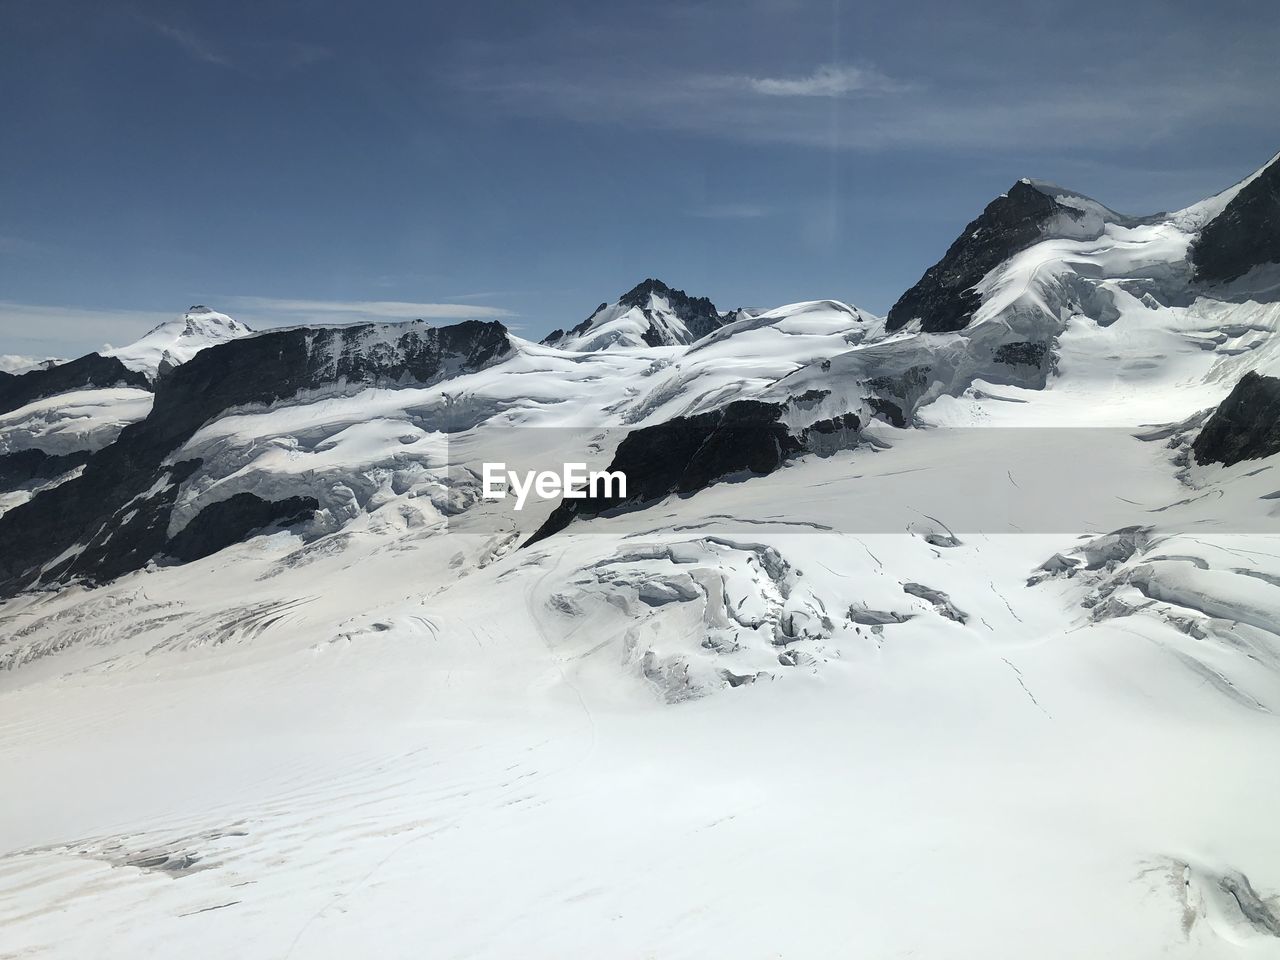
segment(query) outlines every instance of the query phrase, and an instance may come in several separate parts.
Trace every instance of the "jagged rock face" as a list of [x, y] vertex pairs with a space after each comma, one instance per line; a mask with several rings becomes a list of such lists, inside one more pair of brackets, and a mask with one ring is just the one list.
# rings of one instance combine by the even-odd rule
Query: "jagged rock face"
[[129, 369], [118, 359], [93, 353], [65, 363], [43, 369], [33, 370], [16, 376], [6, 375], [0, 378], [0, 413], [12, 412], [36, 400], [75, 390], [121, 386], [150, 390], [150, 383], [144, 374]]
[[875, 414], [898, 428], [906, 427], [920, 399], [930, 386], [931, 366], [924, 364], [911, 367], [896, 375], [882, 375], [866, 379], [865, 387], [872, 392], [863, 399]]
[[603, 496], [564, 500], [528, 542], [534, 543], [564, 529], [575, 517], [591, 517], [615, 508], [643, 505], [673, 494], [690, 495], [714, 483], [738, 475], [764, 475], [779, 469], [788, 459], [810, 451], [826, 454], [850, 446], [859, 428], [859, 418], [853, 414], [817, 421], [795, 434], [782, 419], [788, 405], [754, 400], [742, 400], [703, 414], [675, 419], [631, 432], [620, 444], [608, 469], [622, 472], [627, 478], [627, 496]]
[[[707, 297], [689, 297], [684, 291], [671, 288], [659, 280], [650, 278], [623, 294], [615, 304], [601, 303], [591, 315], [566, 333], [558, 328], [541, 341], [550, 345], [567, 346], [575, 342], [587, 344], [588, 349], [598, 349], [613, 343], [631, 346], [647, 345], [653, 347], [691, 344], [727, 323]], [[593, 334], [616, 325], [618, 329], [598, 343], [591, 340]], [[626, 319], [631, 310], [639, 314], [630, 321]]]
[[0, 455], [0, 493], [16, 489], [29, 482], [53, 479], [86, 462], [91, 453], [88, 449], [65, 454], [51, 454], [38, 449], [26, 449]]
[[780, 404], [740, 400], [720, 409], [689, 417], [682, 417], [631, 432], [620, 444], [608, 469], [621, 472], [627, 477], [627, 497], [593, 497], [564, 500], [528, 542], [542, 540], [567, 526], [575, 516], [594, 516], [610, 509], [654, 501], [671, 494], [690, 494], [734, 473], [768, 474], [779, 467], [786, 457], [800, 452], [800, 445], [780, 420], [784, 408]]
[[1245, 374], [1206, 423], [1192, 446], [1197, 463], [1221, 463], [1227, 466], [1246, 460], [1260, 459], [1280, 452], [1280, 378], [1262, 376], [1251, 371]]
[[310, 518], [320, 505], [313, 497], [292, 497], [278, 501], [268, 501], [246, 491], [207, 506], [168, 542], [167, 553], [182, 562], [193, 561], [213, 554], [244, 539], [254, 532], [273, 524], [287, 526]]
[[[650, 277], [620, 298], [620, 304], [639, 308], [647, 313], [652, 296], [664, 298], [674, 313], [686, 326], [693, 340], [697, 340], [721, 326], [723, 321], [714, 304], [707, 297], [693, 298], [681, 291], [670, 288], [660, 281]], [[645, 337], [650, 346], [671, 345], [670, 332], [666, 327], [654, 325]]]
[[157, 386], [156, 409], [168, 433], [187, 439], [199, 426], [226, 408], [248, 404], [269, 404], [292, 396], [301, 391], [344, 382], [369, 384], [426, 383], [455, 370], [477, 369], [511, 350], [506, 331], [502, 324], [469, 321], [439, 329], [416, 323], [386, 327], [373, 324], [339, 328], [299, 328], [270, 332], [209, 348], [175, 370]]
[[472, 321], [435, 329], [418, 324], [282, 330], [234, 340], [203, 350], [158, 382], [154, 407], [146, 419], [123, 429], [117, 441], [90, 458], [80, 476], [42, 494], [0, 516], [0, 596], [13, 594], [28, 585], [82, 578], [100, 582], [137, 569], [167, 549], [169, 518], [181, 485], [200, 464], [197, 460], [164, 466], [164, 461], [204, 424], [230, 408], [279, 402], [304, 391], [354, 384], [421, 384], [484, 366], [508, 353], [511, 344], [502, 324]]
[[1004, 195], [991, 202], [979, 217], [968, 224], [940, 261], [928, 269], [919, 282], [901, 296], [888, 313], [886, 328], [892, 332], [919, 318], [924, 332], [949, 332], [965, 328], [982, 301], [973, 289], [990, 271], [1013, 255], [1043, 238], [1047, 225], [1062, 215], [1078, 222], [1084, 218], [1083, 211], [1059, 202], [1026, 181], [1019, 181]]
[[1272, 163], [1236, 195], [1218, 215], [1205, 226], [1193, 247], [1191, 259], [1195, 267], [1195, 280], [1204, 283], [1226, 282], [1240, 277], [1257, 265], [1280, 262], [1280, 159]]
[[1013, 366], [1027, 366], [1042, 368], [1049, 350], [1048, 345], [1042, 342], [1026, 341], [1017, 341], [1003, 344], [995, 351], [993, 358], [995, 362]]

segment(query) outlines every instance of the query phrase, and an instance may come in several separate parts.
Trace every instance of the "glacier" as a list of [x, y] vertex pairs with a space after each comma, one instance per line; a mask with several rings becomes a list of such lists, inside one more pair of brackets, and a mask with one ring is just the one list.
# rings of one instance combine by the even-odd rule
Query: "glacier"
[[[92, 362], [0, 378], [0, 613], [0, 758], [11, 773], [0, 819], [0, 952], [25, 957], [130, 957], [180, 948], [196, 957], [762, 957], [1280, 958], [1280, 769], [1280, 455], [1273, 424], [1280, 369], [1280, 265], [1270, 260], [1280, 157], [1234, 187], [1183, 211], [1131, 218], [1064, 188], [1026, 179], [995, 200], [885, 318], [829, 299], [729, 313], [651, 279], [538, 344], [493, 323], [356, 325], [255, 331], [204, 307]], [[482, 497], [483, 463], [526, 469], [566, 462], [631, 469], [626, 500], [530, 502], [522, 512]]]

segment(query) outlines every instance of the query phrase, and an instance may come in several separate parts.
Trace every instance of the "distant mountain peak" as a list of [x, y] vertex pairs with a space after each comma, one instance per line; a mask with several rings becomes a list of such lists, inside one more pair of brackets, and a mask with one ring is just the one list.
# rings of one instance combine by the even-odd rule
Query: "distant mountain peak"
[[688, 345], [722, 326], [727, 321], [708, 297], [693, 297], [655, 278], [647, 278], [625, 293], [614, 303], [601, 303], [591, 315], [568, 331], [555, 330], [542, 342], [566, 349], [586, 352], [613, 347], [631, 348]]
[[253, 331], [243, 323], [204, 305], [193, 305], [182, 316], [158, 324], [136, 341], [126, 346], [103, 351], [103, 355], [116, 357], [129, 369], [141, 372], [153, 379], [168, 370], [185, 362], [202, 349], [230, 340], [250, 335]]
[[657, 278], [647, 278], [620, 297], [618, 302], [632, 306], [642, 307], [647, 306], [649, 299], [654, 296], [661, 296], [673, 305], [690, 312], [718, 315], [715, 305], [706, 297], [690, 297], [682, 290], [672, 288]]

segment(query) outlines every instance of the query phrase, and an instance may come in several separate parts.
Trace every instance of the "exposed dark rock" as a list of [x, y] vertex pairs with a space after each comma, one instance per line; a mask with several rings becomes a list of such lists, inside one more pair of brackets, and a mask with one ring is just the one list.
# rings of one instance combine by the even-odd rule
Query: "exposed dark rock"
[[1227, 204], [1223, 211], [1205, 226], [1192, 248], [1191, 259], [1195, 267], [1195, 280], [1204, 283], [1226, 282], [1238, 278], [1259, 264], [1280, 262], [1280, 159], [1273, 162]]
[[[502, 324], [470, 321], [438, 329], [417, 323], [391, 326], [370, 324], [339, 328], [293, 328], [233, 340], [204, 349], [156, 383], [156, 399], [149, 417], [124, 429], [114, 443], [91, 456], [80, 476], [0, 515], [0, 597], [37, 584], [79, 579], [101, 582], [140, 568], [165, 550], [169, 517], [181, 483], [200, 465], [196, 460], [162, 468], [162, 463], [202, 426], [229, 408], [277, 402], [303, 391], [344, 383], [424, 384], [455, 373], [477, 369], [507, 354], [511, 345]], [[64, 553], [67, 557], [45, 571], [40, 569]], [[148, 498], [141, 496], [154, 486], [159, 491]]]
[[918, 402], [927, 391], [931, 383], [931, 367], [927, 365], [916, 365], [895, 376], [884, 375], [870, 378], [865, 381], [865, 386], [874, 392], [863, 399], [876, 415], [885, 419], [895, 427], [904, 428], [909, 425], [904, 411], [915, 409]]
[[[21, 585], [8, 577], [9, 570], [44, 584], [79, 580], [100, 584], [144, 567], [149, 561], [165, 552], [169, 519], [182, 483], [200, 466], [201, 460], [184, 461], [163, 470], [149, 462], [130, 459], [118, 441], [92, 457], [81, 476], [46, 492], [0, 517], [0, 534], [15, 528], [21, 535], [47, 535], [51, 542], [65, 545], [55, 553], [41, 541], [36, 549], [14, 558], [7, 552], [0, 554], [1, 595], [17, 592]], [[64, 551], [69, 555], [42, 571], [30, 558], [35, 555], [47, 564]], [[153, 496], [135, 499], [154, 485], [161, 487]], [[124, 454], [125, 463], [108, 453]]]
[[75, 390], [121, 386], [150, 389], [151, 385], [143, 374], [129, 369], [118, 359], [93, 353], [65, 363], [0, 378], [0, 413], [8, 413], [36, 400]]
[[[684, 291], [671, 288], [658, 280], [649, 278], [618, 299], [621, 304], [643, 309], [647, 316], [650, 298], [655, 295], [663, 297], [676, 315], [687, 327], [693, 340], [697, 340], [723, 325], [724, 321], [711, 301], [707, 297], [691, 298]], [[653, 324], [643, 339], [651, 346], [667, 345], [672, 342], [669, 333], [663, 328]]]
[[995, 352], [993, 358], [995, 362], [1010, 365], [1022, 365], [1033, 366], [1038, 368], [1042, 366], [1047, 352], [1047, 346], [1043, 342], [1027, 341], [1020, 341], [1002, 344]]
[[802, 409], [819, 403], [831, 394], [831, 390], [821, 389], [809, 389], [798, 395], [789, 398], [788, 403]]
[[850, 449], [856, 444], [862, 424], [858, 416], [852, 413], [847, 413], [837, 417], [815, 421], [802, 431], [800, 439], [801, 448], [805, 452], [828, 456], [840, 450]]
[[268, 501], [245, 491], [206, 507], [168, 542], [167, 553], [180, 561], [187, 562], [208, 556], [245, 539], [252, 533], [272, 525], [287, 526], [310, 518], [320, 505], [312, 497], [292, 497], [278, 501]]
[[1280, 452], [1280, 378], [1262, 376], [1252, 371], [1245, 374], [1205, 424], [1192, 446], [1197, 463], [1221, 463], [1228, 466], [1244, 460], [1262, 459]]
[[534, 543], [566, 527], [575, 516], [594, 516], [612, 509], [654, 501], [671, 494], [687, 495], [734, 474], [767, 474], [780, 467], [786, 458], [802, 451], [800, 443], [779, 420], [783, 410], [781, 405], [752, 400], [737, 401], [723, 408], [690, 417], [679, 417], [664, 423], [632, 431], [622, 440], [608, 469], [621, 472], [627, 477], [627, 497], [590, 496], [579, 499], [565, 499], [527, 543]]
[[640, 506], [674, 494], [688, 496], [720, 480], [772, 473], [789, 459], [807, 452], [825, 453], [852, 445], [860, 425], [857, 415], [849, 414], [811, 424], [797, 438], [781, 420], [785, 405], [744, 399], [720, 409], [631, 431], [621, 442], [608, 469], [622, 472], [627, 478], [627, 496], [592, 496], [564, 499], [526, 544], [532, 544], [564, 529], [576, 517], [591, 517], [613, 510]]
[[1056, 217], [1064, 215], [1078, 221], [1084, 217], [1082, 211], [1059, 202], [1024, 179], [1014, 184], [1006, 194], [991, 202], [979, 217], [968, 224], [940, 261], [928, 269], [922, 278], [899, 298], [887, 316], [886, 329], [893, 331], [916, 319], [921, 319], [921, 329], [926, 332], [947, 332], [965, 328], [980, 304], [980, 296], [972, 289], [991, 270], [1014, 254], [1042, 239], [1047, 225]]
[[897, 428], [906, 428], [907, 424], [904, 413], [900, 405], [892, 401], [877, 397], [869, 397], [864, 400], [874, 415], [886, 421]]
[[37, 449], [28, 449], [0, 455], [0, 491], [11, 491], [29, 483], [55, 479], [87, 461], [91, 454], [87, 449], [66, 454], [50, 454]]
[[[624, 306], [640, 309], [650, 322], [649, 328], [641, 336], [648, 346], [661, 346], [690, 343], [705, 336], [726, 323], [727, 319], [718, 313], [714, 304], [706, 297], [696, 298], [688, 296], [684, 291], [671, 288], [659, 280], [650, 277], [618, 298], [618, 303]], [[662, 297], [689, 331], [690, 339], [678, 336], [650, 312], [650, 298], [655, 295]], [[553, 345], [566, 338], [584, 335], [591, 329], [597, 316], [610, 305], [605, 301], [587, 318], [569, 330], [567, 335], [558, 328], [542, 340], [544, 344]]]

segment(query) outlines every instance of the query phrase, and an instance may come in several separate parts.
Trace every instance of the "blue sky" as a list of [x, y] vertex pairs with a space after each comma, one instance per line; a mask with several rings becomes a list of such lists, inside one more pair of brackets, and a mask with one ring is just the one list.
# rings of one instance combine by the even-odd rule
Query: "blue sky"
[[665, 3], [244, 2], [0, 0], [0, 353], [72, 354], [128, 339], [201, 301], [255, 325], [368, 317], [501, 318], [529, 337], [571, 324], [649, 275], [713, 300], [723, 309], [832, 296], [881, 313], [940, 256], [965, 222], [1021, 175], [1055, 180], [1129, 213], [1179, 207], [1228, 186], [1280, 151], [1280, 11], [1274, 3], [872, 3], [759, 0]]

